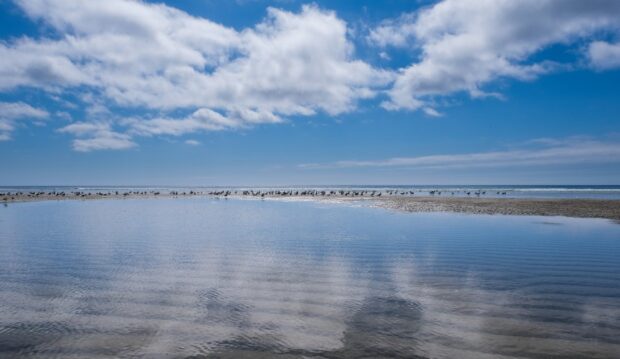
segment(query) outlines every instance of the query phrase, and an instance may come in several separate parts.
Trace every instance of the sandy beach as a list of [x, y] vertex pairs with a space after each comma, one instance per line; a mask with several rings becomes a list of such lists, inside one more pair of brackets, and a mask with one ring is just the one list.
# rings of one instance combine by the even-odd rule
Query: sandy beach
[[449, 212], [479, 214], [521, 215], [560, 216], [587, 218], [602, 218], [620, 221], [620, 200], [602, 199], [538, 199], [482, 197], [414, 196], [382, 193], [381, 197], [375, 194], [371, 196], [366, 193], [348, 194], [341, 194], [337, 192], [323, 192], [319, 191], [299, 192], [284, 192], [280, 193], [252, 191], [228, 191], [207, 192], [189, 191], [185, 192], [171, 191], [157, 191], [147, 190], [124, 192], [119, 191], [97, 192], [10, 192], [0, 193], [0, 203], [6, 204], [20, 202], [60, 200], [80, 200], [133, 199], [142, 198], [155, 199], [205, 197], [210, 198], [230, 198], [284, 200], [313, 200], [334, 202], [351, 201], [367, 202], [368, 205], [395, 210], [409, 212]]
[[620, 200], [566, 199], [524, 199], [502, 198], [455, 198], [445, 197], [441, 198], [435, 197], [392, 197], [378, 200], [378, 205], [382, 207], [410, 212], [453, 212], [479, 214], [528, 215], [579, 217], [586, 218], [602, 218], [620, 220]]

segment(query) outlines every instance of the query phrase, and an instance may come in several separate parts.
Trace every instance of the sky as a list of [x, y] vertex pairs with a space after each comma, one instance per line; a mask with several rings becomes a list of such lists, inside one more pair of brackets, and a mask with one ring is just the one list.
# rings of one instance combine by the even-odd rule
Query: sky
[[573, 0], [313, 1], [212, 0], [176, 1], [0, 0], [0, 185], [181, 185], [206, 186], [376, 184], [620, 184], [620, 2], [615, 0]]

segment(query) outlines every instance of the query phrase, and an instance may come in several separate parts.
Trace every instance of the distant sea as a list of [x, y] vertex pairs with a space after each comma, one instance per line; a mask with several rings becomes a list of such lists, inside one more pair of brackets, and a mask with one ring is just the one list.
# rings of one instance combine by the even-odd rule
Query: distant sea
[[442, 196], [467, 196], [467, 192], [484, 192], [483, 196], [488, 197], [533, 198], [562, 198], [573, 199], [577, 198], [592, 199], [620, 199], [620, 185], [323, 185], [319, 186], [313, 185], [303, 186], [275, 186], [271, 187], [249, 186], [0, 186], [0, 192], [15, 191], [83, 191], [87, 192], [108, 191], [155, 190], [164, 192], [171, 191], [205, 191], [226, 189], [237, 190], [252, 189], [256, 190], [283, 189], [354, 189], [358, 190], [365, 189], [381, 191], [397, 190], [399, 192], [412, 191], [417, 195], [425, 196], [430, 195], [431, 191], [440, 192]]

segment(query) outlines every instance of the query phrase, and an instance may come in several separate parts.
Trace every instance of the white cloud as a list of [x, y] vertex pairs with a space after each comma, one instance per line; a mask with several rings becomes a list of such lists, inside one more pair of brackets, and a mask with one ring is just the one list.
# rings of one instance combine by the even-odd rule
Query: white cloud
[[512, 150], [457, 154], [447, 154], [410, 157], [399, 157], [382, 160], [362, 161], [341, 161], [324, 164], [301, 164], [300, 168], [315, 169], [344, 168], [400, 167], [413, 168], [450, 169], [455, 168], [499, 167], [516, 166], [531, 166], [554, 165], [584, 163], [620, 163], [620, 142], [612, 141], [600, 141], [583, 138], [568, 138], [570, 139], [558, 140], [530, 141], [530, 144], [539, 144], [535, 147]]
[[597, 69], [602, 70], [620, 67], [620, 43], [611, 43], [600, 41], [595, 41], [590, 44], [588, 50], [588, 54], [591, 65]]
[[189, 139], [185, 141], [185, 144], [193, 146], [199, 146], [201, 143], [199, 141], [191, 139]]
[[279, 118], [269, 113], [262, 116], [258, 113], [249, 110], [241, 116], [233, 117], [228, 117], [207, 108], [202, 108], [183, 118], [157, 118], [145, 120], [143, 119], [129, 119], [123, 122], [130, 127], [129, 133], [141, 136], [155, 136], [159, 135], [180, 136], [186, 134], [198, 132], [218, 131], [230, 129], [234, 129], [246, 126], [250, 123], [255, 123], [280, 122]]
[[333, 115], [356, 109], [357, 101], [375, 96], [377, 87], [386, 85], [391, 79], [391, 73], [375, 69], [363, 61], [355, 60], [353, 46], [347, 37], [347, 25], [332, 12], [322, 10], [314, 6], [304, 6], [299, 14], [270, 8], [264, 21], [254, 27], [238, 31], [167, 6], [127, 0], [91, 1], [56, 0], [17, 0], [30, 18], [40, 21], [52, 29], [54, 37], [39, 39], [24, 38], [0, 45], [0, 90], [9, 91], [17, 87], [33, 87], [56, 92], [80, 86], [103, 96], [105, 100], [119, 107], [169, 111], [181, 109], [207, 111], [209, 120], [198, 120], [194, 117], [177, 119], [167, 116], [161, 119], [149, 119], [141, 126], [135, 118], [132, 126], [134, 133], [175, 134], [187, 131], [244, 127], [259, 124], [281, 122], [281, 116], [312, 115], [321, 110]]
[[379, 57], [384, 60], [388, 60], [387, 61], [391, 60], [391, 59], [390, 55], [386, 52], [385, 51], [381, 51], [380, 53], [379, 51]]
[[0, 113], [3, 118], [13, 119], [24, 118], [37, 118], [39, 119], [48, 117], [48, 112], [40, 109], [35, 108], [29, 105], [22, 102], [12, 103], [0, 102]]
[[0, 102], [0, 141], [6, 141], [11, 139], [11, 134], [15, 129], [18, 120], [42, 120], [48, 118], [49, 114], [48, 112], [31, 106], [22, 102], [6, 103], [8, 102]]
[[415, 32], [416, 22], [416, 14], [414, 13], [402, 14], [398, 19], [390, 19], [386, 20], [379, 26], [371, 30], [371, 31], [367, 38], [370, 42], [382, 47], [392, 46], [397, 47], [407, 47], [413, 39]]
[[[580, 38], [586, 38], [602, 30], [617, 31], [620, 27], [620, 2], [613, 0], [588, 1], [576, 0], [445, 0], [413, 14], [407, 14], [396, 20], [388, 21], [371, 32], [368, 39], [379, 46], [409, 47], [420, 52], [420, 60], [401, 70], [389, 94], [390, 100], [383, 104], [386, 109], [419, 109], [427, 106], [428, 97], [447, 95], [463, 91], [467, 92], [473, 97], [486, 96], [483, 86], [499, 78], [512, 78], [520, 80], [530, 80], [555, 68], [557, 64], [547, 61], [531, 61], [530, 57], [551, 44], [569, 44]], [[594, 54], [602, 50], [600, 44], [594, 47]]]
[[[8, 93], [20, 88], [43, 90], [57, 102], [70, 93], [72, 112], [84, 112], [84, 122], [107, 123], [108, 129], [88, 132], [92, 137], [80, 137], [74, 143], [75, 149], [124, 148], [135, 146], [134, 139], [139, 136], [178, 136], [200, 132], [241, 129], [263, 124], [282, 123], [295, 116], [309, 116], [322, 112], [333, 115], [354, 111], [360, 102], [387, 92], [389, 99], [383, 103], [384, 108], [419, 110], [434, 117], [442, 115], [434, 106], [433, 97], [465, 91], [474, 97], [500, 96], [486, 91], [486, 85], [499, 78], [529, 80], [559, 67], [550, 61], [533, 61], [530, 56], [553, 44], [573, 44], [579, 39], [591, 40], [598, 31], [616, 32], [620, 26], [620, 2], [611, 0], [582, 1], [578, 0], [445, 0], [382, 24], [368, 35], [369, 42], [377, 45], [380, 59], [389, 60], [391, 47], [409, 48], [420, 55], [416, 62], [400, 70], [382, 70], [356, 58], [350, 29], [335, 13], [310, 5], [296, 13], [270, 8], [264, 20], [255, 26], [237, 30], [165, 5], [131, 0], [15, 0], [27, 16], [45, 28], [37, 38], [24, 37], [0, 42], [0, 92]], [[618, 66], [617, 43], [591, 42], [587, 56], [593, 68], [604, 69]], [[0, 140], [8, 139], [16, 121], [0, 115]], [[76, 137], [85, 135], [63, 130]], [[122, 118], [122, 113], [134, 114], [129, 118]]]
[[94, 137], [83, 139], [77, 139], [73, 140], [73, 148], [79, 152], [89, 152], [95, 150], [118, 150], [131, 148], [137, 145], [126, 135], [121, 133], [111, 132], [106, 132], [104, 133], [98, 133], [96, 137]]
[[79, 137], [73, 140], [73, 149], [80, 152], [88, 152], [96, 150], [118, 150], [131, 148], [136, 146], [129, 135], [113, 131], [110, 124], [102, 122], [75, 122], [58, 130], [58, 132], [70, 134]]
[[428, 115], [429, 116], [434, 117], [438, 117], [442, 116], [442, 114], [433, 108], [429, 107], [424, 107], [426, 108], [423, 108], [424, 113]]

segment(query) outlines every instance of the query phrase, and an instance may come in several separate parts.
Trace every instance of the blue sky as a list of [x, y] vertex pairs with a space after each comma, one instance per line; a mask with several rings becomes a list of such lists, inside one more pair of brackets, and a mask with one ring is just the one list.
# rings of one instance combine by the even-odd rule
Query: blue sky
[[257, 0], [140, 2], [136, 1], [1, 0], [0, 17], [0, 185], [92, 184], [133, 185], [441, 184], [620, 184], [620, 3], [616, 1], [380, 1], [270, 2]]

